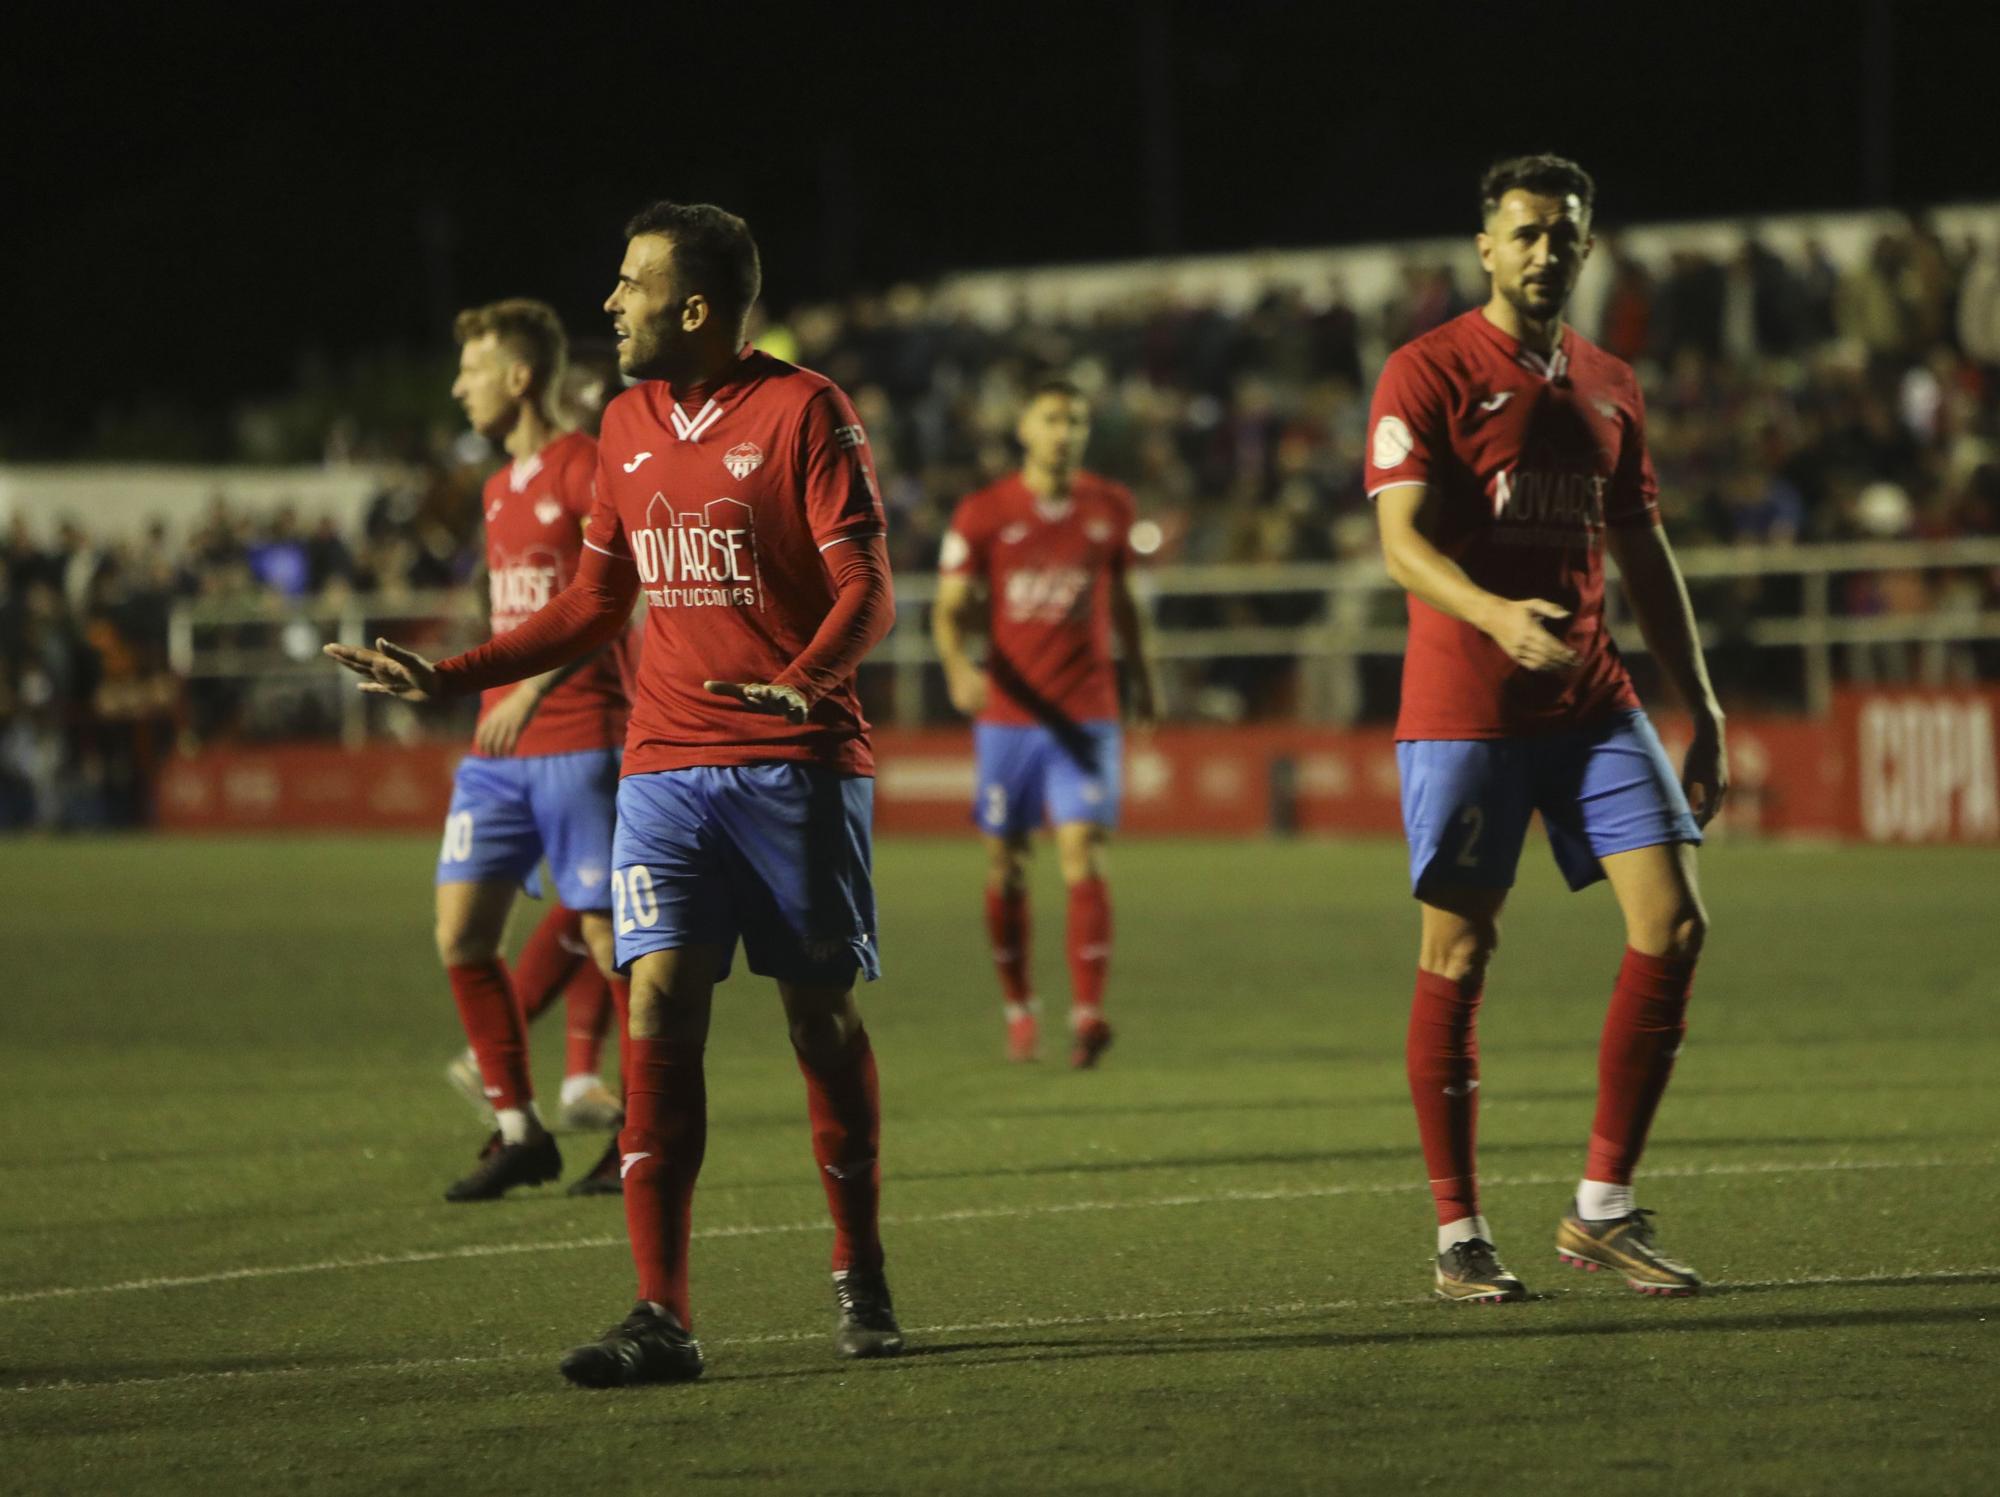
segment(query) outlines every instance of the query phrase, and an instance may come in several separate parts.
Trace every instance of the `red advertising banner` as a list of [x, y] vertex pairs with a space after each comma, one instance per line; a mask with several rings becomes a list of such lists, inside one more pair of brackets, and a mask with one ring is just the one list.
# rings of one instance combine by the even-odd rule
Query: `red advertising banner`
[[[1812, 835], [1882, 842], [2000, 842], [2000, 690], [1854, 692], [1840, 695], [1831, 719], [1749, 718], [1732, 720], [1729, 737], [1735, 786], [1719, 830], [1724, 836]], [[1174, 729], [1127, 737], [1123, 829], [1136, 835], [1399, 834], [1401, 823], [1393, 739], [1387, 729], [1337, 730], [1289, 725]], [[216, 750], [169, 761], [157, 792], [159, 826], [174, 830], [350, 828], [428, 830], [442, 826], [460, 746], [381, 744], [353, 751], [319, 744]], [[971, 734], [962, 730], [877, 731], [877, 826], [886, 834], [969, 834], [973, 778]], [[1685, 725], [1662, 717], [1661, 733], [1676, 760], [1687, 737]]]
[[2000, 839], [2000, 795], [1996, 795], [1996, 716], [2000, 716], [2000, 691], [1964, 690], [1852, 694], [1837, 699], [1835, 717], [1840, 741], [1853, 747], [1854, 793], [1847, 799], [1853, 815], [1844, 832], [1872, 842], [1992, 842]]

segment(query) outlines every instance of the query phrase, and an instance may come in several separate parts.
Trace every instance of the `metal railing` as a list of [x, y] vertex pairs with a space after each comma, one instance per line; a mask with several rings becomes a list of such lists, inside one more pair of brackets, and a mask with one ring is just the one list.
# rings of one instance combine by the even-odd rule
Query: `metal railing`
[[[1142, 590], [1154, 619], [1153, 648], [1169, 672], [1169, 707], [1176, 704], [1173, 677], [1205, 662], [1295, 660], [1298, 668], [1297, 714], [1309, 720], [1349, 724], [1364, 715], [1363, 662], [1401, 655], [1405, 639], [1400, 593], [1376, 558], [1334, 563], [1157, 567], [1142, 572]], [[1827, 712], [1843, 658], [1853, 667], [1884, 647], [1904, 647], [1913, 680], [1941, 685], [1963, 666], [1964, 646], [2000, 639], [2000, 609], [1949, 605], [1918, 612], [1846, 613], [1835, 607], [1836, 580], [1861, 574], [1960, 573], [2000, 568], [2000, 536], [1950, 541], [1687, 548], [1678, 556], [1699, 604], [1704, 584], [1747, 578], [1794, 583], [1795, 609], [1759, 612], [1736, 627], [1731, 641], [1757, 651], [1796, 651], [1801, 662], [1801, 704], [1815, 716]], [[420, 622], [453, 648], [476, 641], [484, 625], [472, 594], [459, 590], [296, 604], [184, 602], [170, 616], [170, 662], [189, 680], [222, 679], [305, 687], [312, 681], [340, 684], [317, 648], [328, 639], [365, 640]], [[935, 577], [905, 573], [897, 577], [898, 618], [893, 632], [862, 669], [889, 675], [889, 718], [902, 725], [919, 725], [943, 700], [931, 681], [938, 665], [927, 627]], [[1620, 649], [1642, 655], [1644, 647], [1613, 586], [1608, 607]], [[366, 736], [368, 698], [343, 691], [342, 735], [355, 742]], [[1189, 612], [1215, 611], [1218, 603], [1253, 616], [1249, 621], [1187, 622]], [[1254, 615], [1277, 604], [1287, 615], [1284, 622], [1256, 622]], [[1704, 641], [1713, 649], [1723, 632], [1705, 618]]]

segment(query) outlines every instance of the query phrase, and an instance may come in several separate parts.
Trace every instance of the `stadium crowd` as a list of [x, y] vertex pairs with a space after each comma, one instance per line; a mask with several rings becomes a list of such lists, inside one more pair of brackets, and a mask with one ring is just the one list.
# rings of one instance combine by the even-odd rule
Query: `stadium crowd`
[[[1338, 283], [1273, 285], [1243, 313], [1141, 293], [1077, 318], [985, 325], [962, 312], [944, 289], [909, 286], [796, 309], [758, 329], [759, 345], [827, 373], [852, 393], [875, 448], [898, 570], [929, 571], [955, 499], [1013, 464], [1009, 440], [1019, 389], [1038, 372], [1065, 369], [1094, 397], [1093, 466], [1131, 483], [1159, 533], [1157, 561], [1269, 563], [1360, 557], [1376, 544], [1361, 479], [1368, 383], [1388, 350], [1473, 305], [1474, 289], [1440, 266], [1411, 263], [1399, 294], [1380, 306], [1352, 306]], [[1664, 510], [1677, 544], [1785, 544], [1805, 540], [2000, 534], [2000, 245], [1949, 241], [1914, 219], [1854, 263], [1837, 265], [1817, 243], [1788, 259], [1748, 232], [1726, 260], [1685, 253], [1648, 265], [1609, 238], [1598, 246], [1612, 278], [1590, 335], [1640, 369]], [[217, 498], [199, 525], [110, 543], [79, 519], [13, 516], [0, 557], [0, 826], [142, 822], [151, 765], [178, 740], [328, 731], [323, 693], [260, 697], [228, 682], [179, 682], [168, 663], [169, 614], [184, 599], [249, 605], [277, 629], [294, 602], [467, 586], [477, 573], [478, 482], [495, 459], [439, 419], [435, 403], [404, 416], [335, 414], [320, 426], [318, 459], [398, 458], [400, 477], [382, 487], [352, 532], [291, 506], [247, 514]], [[1844, 576], [1835, 606], [1854, 615], [2000, 606], [2000, 577], [1969, 570]], [[1786, 580], [1755, 578], [1703, 588], [1697, 606], [1725, 632], [1768, 610], [1791, 611]], [[1717, 668], [1735, 697], [1786, 703], [1788, 686], [1722, 651]], [[1282, 710], [1289, 698], [1269, 667], [1232, 680], [1248, 712]], [[1283, 600], [1219, 606], [1215, 621], [1286, 622]]]

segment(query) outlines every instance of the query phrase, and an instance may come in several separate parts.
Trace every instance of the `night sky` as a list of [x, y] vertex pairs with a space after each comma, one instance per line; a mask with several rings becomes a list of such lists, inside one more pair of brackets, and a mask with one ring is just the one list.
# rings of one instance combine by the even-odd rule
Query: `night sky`
[[1844, 0], [1797, 4], [1221, 5], [1070, 2], [1059, 6], [654, 5], [536, 15], [508, 6], [97, 7], [84, 28], [42, 33], [0, 62], [9, 126], [5, 244], [9, 321], [0, 457], [81, 451], [102, 407], [154, 402], [212, 418], [237, 398], [287, 388], [308, 349], [338, 360], [372, 348], [443, 343], [451, 308], [512, 293], [551, 299], [579, 334], [597, 333], [628, 212], [655, 196], [717, 201], [747, 216], [762, 243], [772, 306], [954, 268], [1472, 231], [1472, 182], [1494, 155], [1540, 148], [1573, 153], [1599, 176], [1602, 223], [2000, 196], [1993, 110], [2000, 25], [1992, 5]]

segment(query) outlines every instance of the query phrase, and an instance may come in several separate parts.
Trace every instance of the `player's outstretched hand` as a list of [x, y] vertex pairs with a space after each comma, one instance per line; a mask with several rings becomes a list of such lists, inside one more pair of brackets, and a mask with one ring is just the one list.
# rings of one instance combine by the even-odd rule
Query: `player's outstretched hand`
[[410, 702], [434, 701], [438, 695], [435, 669], [424, 657], [379, 637], [375, 649], [338, 643], [325, 644], [322, 652], [346, 668], [365, 678], [358, 689], [365, 693], [391, 695]]
[[742, 683], [710, 680], [704, 682], [704, 689], [711, 693], [731, 698], [758, 712], [782, 717], [794, 724], [803, 724], [809, 716], [810, 705], [801, 692], [792, 687], [768, 683]]
[[1545, 626], [1545, 621], [1559, 621], [1569, 617], [1568, 610], [1542, 599], [1504, 600], [1494, 611], [1484, 629], [1516, 664], [1533, 671], [1551, 673], [1566, 673], [1580, 664], [1580, 656]]
[[1719, 724], [1712, 722], [1698, 726], [1685, 757], [1683, 769], [1683, 786], [1698, 827], [1706, 827], [1719, 811], [1729, 789], [1729, 772], [1723, 732]]

